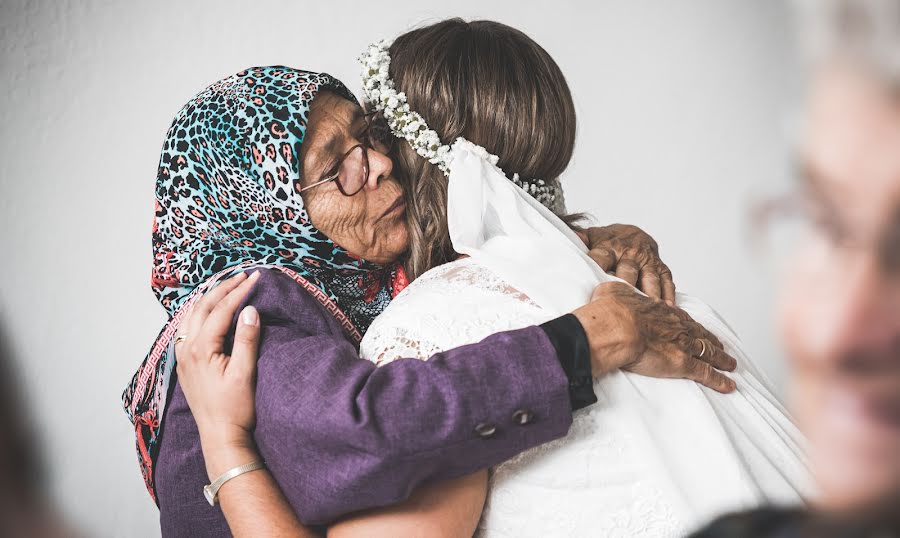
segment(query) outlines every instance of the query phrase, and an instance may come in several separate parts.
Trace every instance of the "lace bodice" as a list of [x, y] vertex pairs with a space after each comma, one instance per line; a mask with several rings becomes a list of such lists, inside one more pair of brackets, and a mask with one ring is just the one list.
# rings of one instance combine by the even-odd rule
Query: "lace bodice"
[[[608, 397], [600, 390], [598, 394], [599, 403], [576, 413], [569, 436], [525, 452], [492, 470], [489, 483], [490, 491], [477, 536], [603, 536], [654, 537], [677, 536], [683, 530], [672, 508], [650, 478], [651, 473], [630, 448], [628, 426], [603, 399]], [[548, 321], [548, 313], [530, 299], [474, 260], [466, 258], [433, 269], [411, 283], [373, 323], [361, 343], [361, 356], [380, 365], [401, 357], [415, 357], [424, 360], [436, 353], [481, 340], [497, 332], [517, 329]]]
[[525, 295], [510, 286], [494, 273], [469, 258], [463, 258], [428, 271], [402, 291], [382, 314], [372, 324], [361, 342], [360, 353], [363, 358], [374, 362], [379, 366], [398, 358], [407, 357], [426, 359], [439, 352], [479, 341], [496, 332], [518, 329], [549, 320], [548, 315]]

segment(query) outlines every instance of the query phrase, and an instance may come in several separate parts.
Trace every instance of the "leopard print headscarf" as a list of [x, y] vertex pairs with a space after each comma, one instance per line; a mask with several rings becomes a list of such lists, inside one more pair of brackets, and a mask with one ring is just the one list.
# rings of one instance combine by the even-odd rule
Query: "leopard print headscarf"
[[179, 112], [169, 130], [162, 151], [156, 182], [156, 207], [152, 238], [154, 261], [150, 287], [171, 317], [123, 395], [124, 406], [136, 429], [138, 453], [146, 485], [154, 498], [153, 463], [158, 447], [156, 442], [174, 365], [172, 339], [184, 309], [219, 281], [253, 267], [271, 267], [283, 271], [313, 294], [334, 313], [352, 339], [359, 340], [374, 318], [381, 313], [406, 281], [400, 265], [381, 266], [362, 260], [341, 248], [312, 225], [298, 191], [302, 159], [301, 153], [311, 102], [319, 90], [328, 89], [356, 103], [355, 97], [341, 82], [328, 75], [279, 66], [251, 68], [216, 82], [188, 102]]

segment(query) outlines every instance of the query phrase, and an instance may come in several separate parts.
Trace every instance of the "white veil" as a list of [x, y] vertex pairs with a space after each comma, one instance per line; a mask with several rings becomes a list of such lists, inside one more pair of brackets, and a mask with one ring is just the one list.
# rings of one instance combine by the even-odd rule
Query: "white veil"
[[[601, 405], [613, 406], [627, 421], [636, 446], [673, 499], [681, 500], [680, 514], [685, 522], [700, 523], [727, 510], [749, 508], [765, 502], [778, 502], [768, 492], [798, 489], [803, 496], [811, 491], [806, 467], [792, 473], [774, 461], [771, 466], [758, 464], [778, 452], [772, 447], [783, 447], [784, 461], [805, 461], [802, 438], [766, 383], [764, 376], [740, 349], [740, 341], [723, 320], [707, 305], [678, 293], [678, 305], [722, 340], [728, 352], [740, 362], [733, 376], [739, 388], [736, 393], [724, 396], [690, 381], [655, 379], [617, 371], [594, 383]], [[448, 192], [448, 227], [454, 249], [485, 265], [547, 311], [548, 319], [563, 315], [587, 303], [595, 286], [603, 282], [617, 280], [600, 269], [586, 254], [586, 247], [564, 222], [507, 178], [503, 172], [488, 160], [486, 150], [460, 138], [452, 147]], [[741, 419], [749, 414], [765, 416], [764, 427], [750, 427]], [[709, 424], [720, 424], [720, 428], [708, 428]]]

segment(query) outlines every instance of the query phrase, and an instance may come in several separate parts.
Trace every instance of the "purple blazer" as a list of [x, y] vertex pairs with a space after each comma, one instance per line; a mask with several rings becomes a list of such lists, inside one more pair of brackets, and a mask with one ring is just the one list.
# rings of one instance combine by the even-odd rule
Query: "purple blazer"
[[[268, 467], [301, 521], [312, 525], [329, 523], [350, 512], [402, 502], [421, 484], [463, 476], [498, 464], [523, 451], [567, 434], [572, 419], [567, 379], [546, 334], [539, 326], [497, 334], [480, 342], [435, 355], [427, 361], [410, 358], [397, 360], [379, 368], [358, 357], [358, 350], [332, 315], [287, 275], [265, 269], [245, 302], [258, 308], [263, 326], [258, 363], [256, 443]], [[230, 534], [220, 509], [208, 506], [201, 489], [208, 483], [198, 431], [180, 386], [176, 384], [164, 415], [155, 477], [163, 536], [221, 536]], [[527, 425], [518, 425], [512, 418], [519, 409], [533, 412], [535, 419]]]

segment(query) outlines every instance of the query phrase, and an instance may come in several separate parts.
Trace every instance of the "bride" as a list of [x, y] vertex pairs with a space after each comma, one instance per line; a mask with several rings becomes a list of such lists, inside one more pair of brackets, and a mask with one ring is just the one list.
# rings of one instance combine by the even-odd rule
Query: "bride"
[[[516, 120], [492, 107], [506, 98], [542, 100], [541, 81], [514, 81], [491, 73], [527, 54], [552, 63], [548, 55], [521, 32], [497, 23], [450, 20], [405, 34], [392, 45], [376, 43], [362, 57], [365, 98], [401, 142], [395, 157], [413, 192], [410, 220], [426, 223], [413, 231], [413, 253], [409, 264], [416, 278], [371, 325], [360, 346], [360, 355], [381, 365], [402, 357], [427, 358], [438, 352], [478, 341], [497, 332], [543, 323], [584, 303], [598, 285], [622, 287], [622, 293], [637, 293], [603, 272], [591, 261], [576, 233], [548, 207], [558, 208], [558, 195], [549, 178], [532, 178], [528, 146], [510, 144], [496, 133], [516, 128]], [[328, 530], [334, 536], [405, 536], [442, 529], [476, 528], [482, 536], [681, 536], [719, 513], [765, 504], [798, 504], [811, 492], [802, 439], [733, 331], [713, 310], [698, 300], [678, 293], [677, 305], [719, 338], [727, 353], [738, 359], [735, 393], [722, 394], [685, 380], [660, 380], [618, 370], [594, 382], [597, 404], [576, 412], [569, 436], [524, 453], [487, 472], [419, 489], [403, 504], [353, 515]], [[272, 503], [258, 518], [295, 518], [284, 503]], [[525, 133], [526, 137], [559, 136], [554, 129], [571, 118], [546, 118], [546, 131]], [[513, 418], [523, 424], [533, 419], [525, 409]], [[187, 393], [192, 379], [180, 378]], [[195, 398], [217, 398], [218, 391]], [[223, 400], [220, 409], [226, 414], [229, 401]]]

